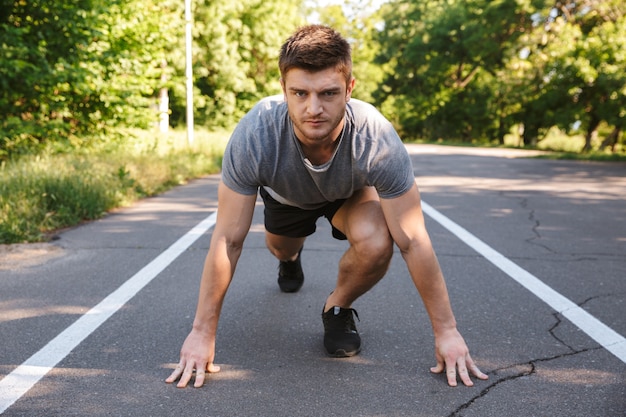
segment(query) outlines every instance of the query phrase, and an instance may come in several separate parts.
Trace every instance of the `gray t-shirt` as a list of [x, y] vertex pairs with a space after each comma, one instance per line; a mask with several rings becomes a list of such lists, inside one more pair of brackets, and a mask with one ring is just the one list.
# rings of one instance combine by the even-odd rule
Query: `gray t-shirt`
[[392, 125], [373, 106], [352, 98], [347, 104], [344, 128], [332, 159], [322, 165], [312, 165], [304, 156], [299, 142], [295, 135], [283, 96], [272, 96], [262, 100], [243, 117], [231, 136], [224, 155], [222, 170], [222, 179], [226, 186], [238, 193], [247, 195], [255, 194], [260, 186], [264, 187], [273, 198], [282, 203], [306, 209], [315, 209], [335, 200], [348, 198], [356, 191], [366, 186], [374, 186], [381, 198], [391, 198], [399, 196], [408, 191], [414, 184], [414, 175], [409, 155]]

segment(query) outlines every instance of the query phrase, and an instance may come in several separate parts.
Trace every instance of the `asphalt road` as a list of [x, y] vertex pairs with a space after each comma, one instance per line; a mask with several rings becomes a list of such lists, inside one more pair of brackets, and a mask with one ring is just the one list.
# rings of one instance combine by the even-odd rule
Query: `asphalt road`
[[182, 389], [163, 383], [178, 359], [178, 352], [192, 322], [203, 260], [209, 245], [211, 214], [216, 208], [217, 175], [205, 178], [111, 214], [101, 220], [59, 233], [58, 240], [20, 255], [6, 250], [0, 256], [0, 410], [7, 416], [523, 416], [601, 417], [626, 416], [626, 164], [523, 159], [525, 152], [410, 145], [417, 179], [426, 205], [428, 227], [446, 278], [458, 324], [480, 368], [491, 376], [488, 381], [477, 381], [474, 387], [448, 387], [443, 376], [428, 372], [434, 364], [432, 334], [424, 308], [398, 252], [385, 279], [355, 304], [361, 319], [357, 324], [363, 339], [362, 354], [349, 359], [329, 359], [323, 354], [321, 308], [334, 282], [336, 265], [347, 244], [332, 239], [326, 221], [318, 222], [318, 232], [307, 240], [303, 254], [306, 283], [298, 294], [281, 294], [276, 284], [277, 264], [263, 245], [262, 204], [258, 205], [253, 225], [224, 307], [218, 335], [216, 363], [223, 367], [202, 389]]

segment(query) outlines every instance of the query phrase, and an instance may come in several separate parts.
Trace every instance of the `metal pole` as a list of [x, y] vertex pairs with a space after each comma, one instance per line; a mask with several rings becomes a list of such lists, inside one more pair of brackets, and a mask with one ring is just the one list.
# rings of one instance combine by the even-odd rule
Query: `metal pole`
[[[167, 133], [169, 129], [169, 98], [168, 91], [167, 87], [161, 87], [159, 94], [159, 102], [158, 106], [159, 116], [159, 131], [162, 133]], [[163, 58], [161, 67], [162, 67], [161, 81], [164, 86], [167, 81], [166, 71], [167, 65], [167, 61]]]
[[186, 41], [186, 109], [187, 131], [187, 140], [189, 145], [193, 144], [194, 138], [194, 117], [193, 94], [193, 82], [192, 59], [192, 23], [191, 0], [185, 0]]

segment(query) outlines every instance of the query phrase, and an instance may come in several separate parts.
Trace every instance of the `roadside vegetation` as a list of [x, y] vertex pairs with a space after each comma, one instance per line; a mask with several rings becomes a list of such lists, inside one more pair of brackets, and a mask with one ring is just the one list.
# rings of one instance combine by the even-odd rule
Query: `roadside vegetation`
[[406, 140], [405, 142], [421, 144], [437, 144], [447, 146], [480, 147], [493, 147], [535, 150], [545, 151], [545, 153], [532, 157], [539, 159], [596, 161], [605, 162], [626, 162], [626, 147], [621, 144], [617, 144], [613, 149], [609, 149], [602, 147], [602, 143], [597, 139], [592, 141], [590, 150], [585, 152], [580, 151], [585, 145], [585, 137], [582, 135], [568, 135], [564, 133], [557, 128], [553, 128], [547, 133], [542, 141], [537, 145], [533, 145], [525, 146], [521, 137], [517, 134], [506, 134], [502, 143], [485, 139], [477, 139], [470, 141], [445, 140], [441, 139], [437, 140], [426, 140], [422, 139], [412, 140]]
[[[542, 141], [537, 144], [536, 149], [550, 151], [542, 155], [535, 157], [541, 159], [582, 160], [588, 161], [609, 162], [626, 162], [626, 147], [622, 144], [617, 144], [611, 149], [602, 146], [602, 142], [597, 138], [591, 141], [590, 146], [588, 151], [580, 152], [586, 145], [586, 138], [582, 134], [574, 135], [567, 135], [556, 128], [552, 128], [546, 135]], [[507, 142], [514, 146], [518, 141], [511, 137], [507, 137]]]
[[111, 209], [128, 205], [141, 198], [157, 194], [191, 179], [218, 172], [221, 166], [221, 158], [229, 133], [225, 131], [216, 133], [197, 132], [192, 146], [187, 145], [185, 132], [177, 131], [167, 134], [150, 133], [143, 131], [134, 131], [127, 134], [124, 138], [95, 147], [69, 153], [47, 149], [35, 155], [28, 155], [3, 163], [0, 169], [0, 244], [44, 241], [50, 238], [50, 233], [58, 229], [99, 218]]

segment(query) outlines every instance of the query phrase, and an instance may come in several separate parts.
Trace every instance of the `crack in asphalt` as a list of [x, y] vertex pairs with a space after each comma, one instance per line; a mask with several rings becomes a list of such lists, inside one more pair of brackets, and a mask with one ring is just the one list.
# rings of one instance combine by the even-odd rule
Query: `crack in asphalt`
[[[507, 376], [494, 382], [482, 390], [479, 394], [460, 406], [446, 417], [461, 417], [461, 412], [469, 408], [478, 400], [486, 396], [492, 389], [501, 384], [524, 377], [533, 375], [536, 371], [536, 364], [550, 361], [591, 351], [602, 349], [602, 346], [598, 346], [577, 350], [569, 344], [556, 335], [555, 331], [563, 321], [560, 312], [555, 312], [552, 314], [556, 321], [548, 330], [549, 334], [557, 341], [564, 346], [568, 348], [570, 352], [565, 353], [549, 357], [536, 359], [523, 363], [519, 363], [496, 369], [487, 374], [497, 376], [499, 372], [517, 368], [523, 368], [522, 370], [512, 375]], [[604, 294], [589, 297], [578, 304], [579, 308], [583, 306], [587, 303], [595, 299], [612, 296], [612, 294]]]
[[458, 407], [446, 417], [462, 417], [462, 411], [467, 409], [473, 405], [478, 400], [484, 397], [494, 388], [504, 383], [521, 378], [533, 375], [536, 371], [536, 364], [555, 360], [591, 351], [602, 349], [602, 347], [600, 346], [575, 351], [561, 354], [549, 357], [534, 359], [530, 361], [522, 363], [510, 365], [505, 367], [499, 368], [487, 373], [489, 376], [497, 376], [499, 372], [502, 372], [510, 369], [521, 368], [524, 369], [512, 375], [510, 375], [496, 381], [485, 388], [477, 395]]
[[450, 414], [447, 417], [460, 417], [463, 410], [467, 409], [475, 403], [479, 399], [487, 395], [492, 389], [501, 384], [512, 380], [531, 375], [535, 372], [535, 368], [534, 361], [530, 361], [529, 363], [517, 364], [502, 368], [495, 369], [494, 371], [487, 373], [490, 375], [497, 375], [499, 371], [503, 371], [511, 368], [515, 368], [521, 366], [529, 366], [530, 369], [509, 376], [496, 381], [482, 390], [479, 394], [460, 406]]
[[539, 231], [541, 223], [535, 216], [535, 210], [528, 207], [528, 198], [521, 198], [519, 204], [524, 210], [529, 210], [528, 220], [534, 223], [531, 228], [531, 232], [535, 235], [532, 237], [528, 238], [524, 240], [529, 243], [540, 247], [551, 253], [556, 253], [558, 252], [544, 244], [537, 242], [543, 237]]
[[570, 349], [570, 351], [575, 352], [576, 350], [570, 345], [556, 335], [555, 331], [557, 328], [562, 322], [561, 314], [557, 312], [556, 312], [552, 314], [556, 321], [555, 323], [548, 331], [553, 338], [563, 345]]

